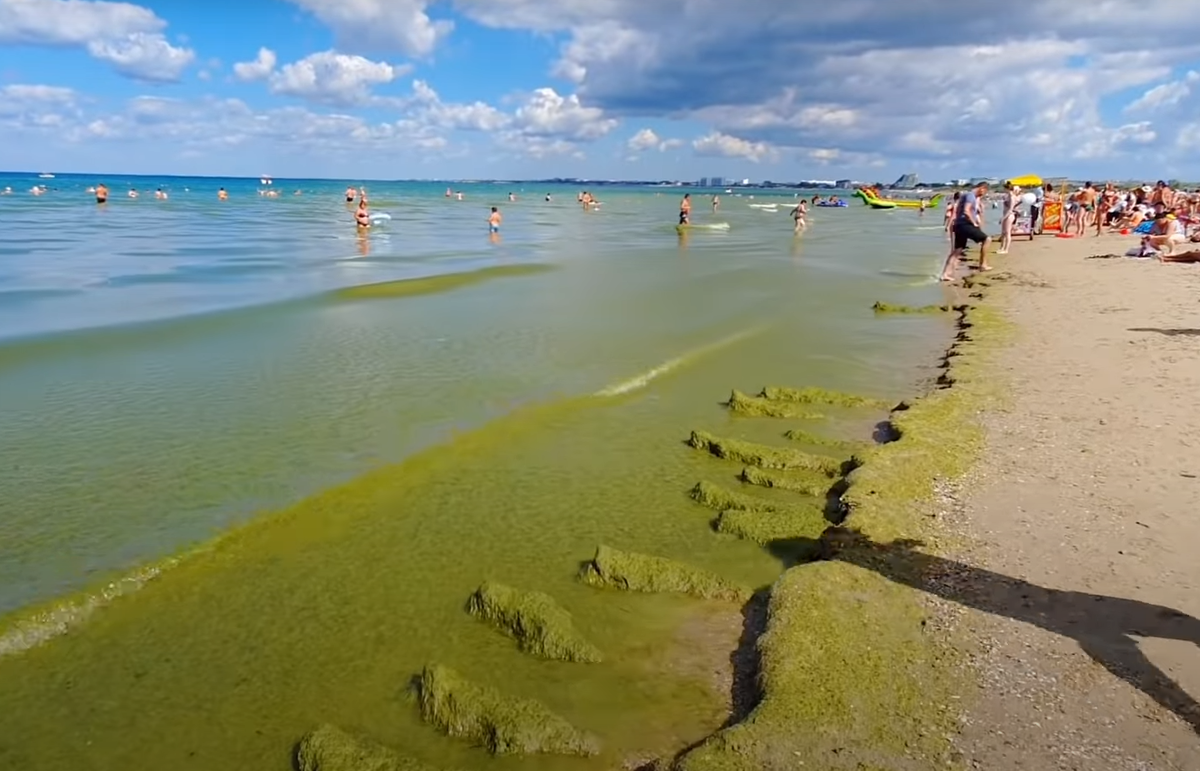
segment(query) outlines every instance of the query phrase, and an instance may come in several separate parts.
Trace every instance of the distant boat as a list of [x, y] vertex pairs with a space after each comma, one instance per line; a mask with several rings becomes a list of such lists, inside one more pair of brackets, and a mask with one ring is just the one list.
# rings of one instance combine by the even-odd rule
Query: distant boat
[[46, 173], [42, 173], [37, 176], [42, 179], [51, 179], [55, 178], [55, 174]]
[[266, 185], [271, 185], [272, 181], [271, 177], [263, 175], [260, 179], [261, 184]]

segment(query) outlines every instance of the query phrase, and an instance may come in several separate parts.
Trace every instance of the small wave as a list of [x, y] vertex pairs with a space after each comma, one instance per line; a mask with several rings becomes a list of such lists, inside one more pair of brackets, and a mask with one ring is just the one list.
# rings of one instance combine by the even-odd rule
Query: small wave
[[178, 564], [179, 559], [171, 558], [154, 565], [141, 568], [80, 597], [60, 602], [17, 621], [8, 629], [0, 632], [0, 658], [29, 650], [73, 630], [85, 622], [95, 613], [117, 599], [132, 594], [159, 577], [162, 573]]
[[624, 395], [643, 389], [655, 380], [720, 349], [730, 346], [765, 331], [767, 325], [761, 325], [725, 337], [662, 363], [642, 373], [604, 388], [594, 394], [596, 397], [609, 398]]

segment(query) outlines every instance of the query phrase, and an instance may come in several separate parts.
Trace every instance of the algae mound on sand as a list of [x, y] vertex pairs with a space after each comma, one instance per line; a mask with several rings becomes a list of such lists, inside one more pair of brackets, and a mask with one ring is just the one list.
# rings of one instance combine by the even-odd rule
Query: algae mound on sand
[[420, 676], [417, 691], [421, 714], [426, 721], [450, 736], [473, 740], [495, 755], [544, 753], [566, 755], [590, 756], [599, 753], [598, 742], [594, 737], [580, 731], [537, 701], [507, 697], [494, 689], [471, 682], [449, 668], [442, 666], [427, 666]]
[[853, 457], [846, 461], [810, 454], [791, 448], [780, 448], [737, 440], [723, 439], [702, 431], [693, 431], [688, 441], [689, 445], [696, 449], [709, 452], [719, 458], [770, 469], [815, 471], [831, 478], [841, 476], [858, 465], [860, 461]]
[[815, 539], [819, 537], [827, 524], [820, 510], [813, 508], [794, 512], [771, 512], [759, 510], [727, 510], [721, 512], [715, 524], [715, 531], [765, 546], [802, 539]]
[[432, 767], [371, 741], [356, 738], [332, 725], [324, 725], [305, 736], [300, 742], [296, 752], [297, 768], [301, 771], [437, 771]]
[[821, 413], [805, 410], [799, 403], [786, 401], [778, 401], [760, 396], [756, 397], [747, 395], [734, 389], [726, 405], [733, 412], [747, 416], [760, 417], [806, 419], [819, 419], [824, 417]]
[[541, 592], [525, 592], [503, 585], [489, 582], [483, 584], [468, 600], [467, 609], [469, 613], [496, 626], [514, 638], [522, 651], [549, 659], [588, 663], [601, 661], [602, 654], [575, 629], [570, 613], [557, 604], [553, 598]]
[[579, 577], [584, 583], [600, 588], [612, 588], [645, 593], [679, 593], [701, 598], [745, 601], [751, 592], [716, 575], [683, 563], [659, 557], [620, 551], [603, 545], [598, 547], [595, 557], [584, 565]]

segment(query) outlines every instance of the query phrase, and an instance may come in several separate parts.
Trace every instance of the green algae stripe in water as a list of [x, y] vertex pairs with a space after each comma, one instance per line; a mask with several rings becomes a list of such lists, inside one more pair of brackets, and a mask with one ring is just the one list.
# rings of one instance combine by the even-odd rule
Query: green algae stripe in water
[[787, 542], [803, 539], [816, 541], [828, 525], [819, 508], [814, 508], [787, 511], [731, 510], [721, 512], [714, 527], [717, 532], [733, 536], [764, 546], [778, 544], [787, 549]]
[[719, 576], [683, 563], [660, 557], [621, 551], [601, 545], [592, 560], [586, 563], [581, 570], [580, 579], [591, 586], [647, 593], [670, 593], [683, 594], [701, 598], [745, 601], [751, 595], [747, 589], [736, 585]]
[[351, 300], [397, 298], [439, 293], [483, 282], [492, 279], [532, 275], [553, 270], [555, 266], [539, 263], [523, 263], [494, 266], [473, 271], [374, 283], [334, 290], [331, 295], [338, 299]]
[[799, 389], [783, 387], [765, 387], [759, 397], [774, 401], [789, 402], [801, 404], [816, 404], [843, 407], [886, 407], [887, 403], [880, 400], [853, 394], [813, 387]]
[[447, 667], [435, 665], [424, 668], [418, 683], [418, 697], [422, 718], [448, 735], [478, 743], [496, 755], [525, 755], [542, 753], [566, 755], [591, 756], [599, 752], [598, 739], [580, 731], [536, 701], [509, 697], [492, 688], [471, 682]]
[[324, 725], [303, 737], [296, 751], [296, 768], [300, 771], [442, 771], [370, 740], [357, 738], [332, 725]]
[[873, 449], [847, 479], [848, 489], [841, 498], [850, 508], [848, 524], [856, 530], [849, 547], [830, 560], [789, 568], [771, 589], [766, 633], [760, 638], [762, 700], [746, 721], [718, 733], [677, 760], [678, 771], [761, 771], [781, 757], [810, 757], [810, 764], [827, 765], [830, 736], [837, 737], [837, 766], [899, 768], [951, 765], [947, 737], [954, 733], [957, 715], [947, 707], [957, 687], [944, 643], [924, 634], [926, 611], [916, 591], [908, 587], [921, 561], [905, 557], [904, 540], [925, 536], [929, 520], [920, 516], [920, 506], [932, 496], [936, 480], [962, 475], [978, 456], [984, 438], [976, 415], [997, 396], [993, 379], [982, 376], [982, 354], [1004, 341], [1004, 325], [987, 309], [969, 309], [962, 322], [973, 327], [973, 340], [957, 343], [943, 380], [952, 387], [939, 389], [892, 413], [891, 420], [899, 439]]
[[831, 478], [840, 476], [859, 463], [854, 457], [844, 461], [810, 454], [791, 448], [776, 447], [737, 440], [723, 439], [702, 431], [693, 431], [688, 441], [689, 445], [698, 450], [706, 451], [719, 458], [769, 469], [794, 470], [806, 470], [824, 474]]
[[857, 450], [866, 450], [870, 445], [866, 442], [859, 442], [837, 439], [817, 434], [801, 429], [790, 429], [784, 433], [784, 437], [790, 441], [813, 446]]
[[786, 506], [755, 496], [734, 492], [714, 483], [702, 481], [691, 490], [690, 495], [694, 501], [717, 511], [731, 510], [754, 511], [779, 511], [787, 508]]
[[751, 466], [744, 468], [739, 477], [744, 483], [761, 487], [795, 492], [811, 497], [822, 498], [831, 493], [837, 483], [826, 475], [807, 471], [774, 471]]
[[522, 651], [544, 658], [572, 662], [591, 663], [603, 660], [600, 651], [576, 630], [570, 613], [557, 604], [553, 598], [541, 592], [525, 592], [503, 585], [489, 582], [482, 585], [468, 600], [467, 609], [472, 615], [497, 627], [515, 639]]
[[805, 409], [792, 403], [749, 396], [734, 389], [727, 404], [730, 411], [743, 415], [755, 417], [787, 418], [802, 419], [819, 419], [825, 416], [820, 413]]
[[944, 305], [910, 306], [885, 303], [878, 300], [871, 308], [875, 313], [883, 315], [899, 315], [930, 314], [949, 313], [954, 309], [950, 306]]

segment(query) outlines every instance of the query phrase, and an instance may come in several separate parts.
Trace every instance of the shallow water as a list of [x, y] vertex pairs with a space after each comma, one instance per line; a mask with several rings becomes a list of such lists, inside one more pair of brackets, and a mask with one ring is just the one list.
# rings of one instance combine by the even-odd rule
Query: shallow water
[[[442, 199], [442, 186], [374, 183], [371, 197], [395, 218], [363, 242], [356, 238], [336, 183], [276, 181], [288, 197], [260, 199], [253, 181], [135, 180], [141, 190], [170, 185], [171, 201], [119, 199], [101, 211], [80, 192], [88, 181], [60, 177], [48, 196], [0, 198], [0, 396], [0, 612], [62, 596], [256, 518], [254, 525], [165, 571], [161, 578], [96, 612], [77, 632], [0, 660], [0, 755], [31, 768], [288, 768], [288, 748], [304, 731], [328, 720], [450, 767], [599, 768], [642, 750], [677, 749], [715, 729], [723, 715], [709, 676], [672, 658], [680, 626], [713, 616], [709, 603], [599, 592], [579, 585], [573, 575], [599, 543], [687, 560], [758, 587], [772, 580], [780, 566], [760, 548], [711, 533], [711, 515], [688, 500], [686, 490], [701, 478], [733, 484], [734, 469], [682, 447], [691, 428], [773, 442], [786, 425], [731, 417], [718, 403], [734, 388], [812, 384], [896, 399], [911, 393], [950, 329], [945, 318], [874, 318], [874, 300], [921, 305], [945, 299], [929, 279], [945, 247], [915, 212], [817, 209], [810, 232], [793, 240], [786, 205], [773, 213], [748, 206], [773, 199], [724, 196], [723, 210], [696, 219], [731, 223], [728, 231], [677, 236], [672, 227], [678, 191], [601, 190], [602, 210], [584, 215], [569, 190], [521, 189], [518, 203], [496, 200], [506, 215], [501, 242], [490, 244], [483, 227], [489, 196], [504, 200], [509, 187], [461, 184], [466, 202]], [[409, 677], [431, 660], [512, 692], [536, 697], [604, 739], [607, 753], [597, 760], [492, 760], [423, 726], [402, 693]], [[485, 578], [552, 593], [608, 656], [601, 666], [551, 664], [520, 655], [508, 640], [463, 614], [465, 598]], [[825, 430], [865, 437], [879, 414], [842, 415]], [[346, 287], [424, 277], [429, 281], [373, 289], [369, 299]], [[218, 184], [235, 196], [225, 207], [214, 201]]]

